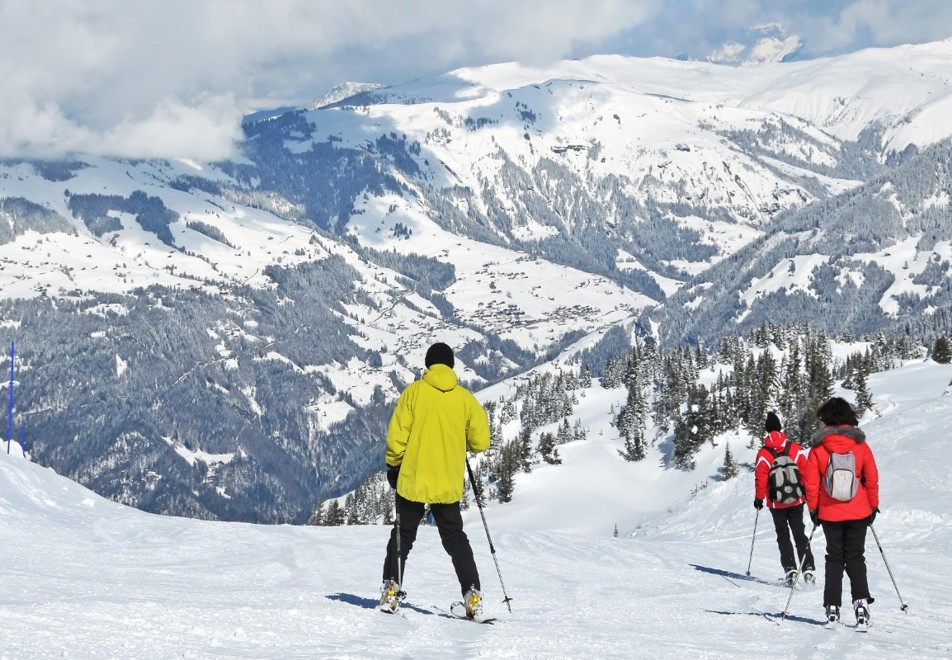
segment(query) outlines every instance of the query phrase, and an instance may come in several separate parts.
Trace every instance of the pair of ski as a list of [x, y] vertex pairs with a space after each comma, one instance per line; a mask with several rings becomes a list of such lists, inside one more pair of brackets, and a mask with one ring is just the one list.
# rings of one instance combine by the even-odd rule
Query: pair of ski
[[830, 631], [840, 625], [853, 629], [857, 632], [869, 632], [869, 622], [867, 620], [862, 623], [851, 624], [840, 620], [831, 621], [827, 620], [818, 620], [804, 617], [785, 615], [782, 613], [778, 615], [764, 614], [765, 618], [779, 625], [785, 621], [797, 621], [822, 626]]
[[856, 632], [869, 632], [869, 617], [866, 609], [863, 607], [856, 611], [856, 621], [855, 625], [851, 625], [844, 622], [838, 616], [835, 618], [829, 618], [825, 626], [828, 629], [832, 629], [838, 622], [848, 627], [853, 627]]
[[[430, 607], [434, 612], [438, 613], [447, 618], [458, 619], [480, 624], [491, 625], [497, 620], [493, 617], [483, 618], [475, 618], [467, 616], [465, 612], [465, 604], [461, 601], [456, 601], [451, 604], [448, 610], [444, 608], [434, 605]], [[390, 610], [381, 607], [379, 611], [390, 614], [399, 614], [400, 610], [399, 605], [396, 610]]]
[[857, 632], [861, 632], [865, 633], [869, 631], [869, 620], [858, 621], [854, 624], [850, 624], [839, 620], [834, 621], [829, 621], [824, 624], [825, 629], [833, 629], [838, 625], [842, 625], [853, 629]]

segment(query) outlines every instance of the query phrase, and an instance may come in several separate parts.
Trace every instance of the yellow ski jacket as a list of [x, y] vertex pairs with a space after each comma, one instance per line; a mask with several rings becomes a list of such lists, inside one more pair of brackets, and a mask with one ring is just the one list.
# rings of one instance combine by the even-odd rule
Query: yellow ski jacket
[[401, 394], [389, 423], [385, 461], [388, 466], [400, 466], [396, 492], [409, 501], [428, 503], [454, 503], [462, 498], [464, 485], [465, 451], [478, 453], [490, 448], [490, 433], [488, 419], [485, 411], [473, 394], [458, 384], [458, 379], [453, 369], [443, 364], [432, 364], [420, 380], [414, 381]]

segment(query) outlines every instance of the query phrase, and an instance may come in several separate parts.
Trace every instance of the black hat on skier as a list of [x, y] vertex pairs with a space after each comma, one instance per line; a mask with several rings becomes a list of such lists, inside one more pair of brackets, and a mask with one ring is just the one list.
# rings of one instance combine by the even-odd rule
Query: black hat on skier
[[767, 413], [765, 424], [765, 431], [769, 433], [773, 431], [782, 431], [782, 426], [780, 420], [776, 414], [772, 411]]
[[439, 343], [434, 343], [427, 351], [425, 358], [425, 366], [428, 368], [435, 364], [443, 364], [453, 369], [455, 363], [453, 351], [446, 343]]

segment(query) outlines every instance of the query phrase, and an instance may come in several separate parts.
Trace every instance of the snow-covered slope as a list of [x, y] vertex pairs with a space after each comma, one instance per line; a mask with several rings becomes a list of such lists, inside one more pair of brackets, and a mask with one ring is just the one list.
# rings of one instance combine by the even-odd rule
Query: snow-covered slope
[[[761, 519], [753, 549], [750, 580], [746, 576], [754, 519], [751, 473], [723, 483], [713, 479], [722, 450], [710, 448], [693, 475], [626, 463], [589, 427], [589, 441], [563, 446], [564, 465], [521, 475], [515, 502], [487, 506], [486, 515], [512, 611], [508, 611], [477, 510], [467, 512], [466, 523], [481, 573], [488, 614], [499, 618], [493, 627], [452, 620], [440, 610], [457, 598], [451, 566], [432, 527], [423, 527], [409, 560], [405, 584], [409, 597], [400, 617], [384, 615], [374, 609], [388, 527], [299, 527], [217, 523], [150, 515], [107, 501], [13, 453], [0, 453], [0, 536], [3, 540], [0, 657], [158, 658], [419, 657], [709, 657], [713, 658], [861, 656], [865, 658], [947, 657], [952, 651], [948, 630], [952, 623], [946, 555], [952, 541], [952, 509], [945, 488], [946, 429], [952, 424], [951, 367], [919, 361], [870, 378], [878, 416], [863, 423], [881, 470], [882, 510], [875, 527], [899, 590], [897, 594], [873, 538], [867, 540], [867, 562], [874, 603], [871, 632], [863, 636], [842, 625], [827, 631], [820, 623], [822, 584], [795, 591], [785, 623], [773, 621], [784, 608], [790, 592], [774, 583], [780, 570], [772, 528]], [[739, 438], [735, 450], [742, 461], [753, 457]], [[822, 532], [816, 532], [814, 548], [822, 553]], [[690, 484], [708, 481], [692, 498]]]

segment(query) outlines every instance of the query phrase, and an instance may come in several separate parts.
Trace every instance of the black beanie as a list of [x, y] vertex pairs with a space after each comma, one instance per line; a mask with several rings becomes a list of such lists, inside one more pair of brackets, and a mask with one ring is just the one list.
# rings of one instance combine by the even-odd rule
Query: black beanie
[[434, 343], [428, 350], [425, 357], [425, 366], [428, 368], [435, 364], [443, 364], [451, 368], [454, 368], [454, 354], [452, 349], [445, 343]]
[[778, 431], [782, 431], [782, 428], [780, 420], [776, 414], [772, 411], [767, 414], [765, 422], [765, 429], [767, 432]]

